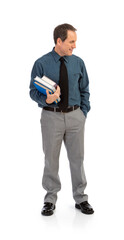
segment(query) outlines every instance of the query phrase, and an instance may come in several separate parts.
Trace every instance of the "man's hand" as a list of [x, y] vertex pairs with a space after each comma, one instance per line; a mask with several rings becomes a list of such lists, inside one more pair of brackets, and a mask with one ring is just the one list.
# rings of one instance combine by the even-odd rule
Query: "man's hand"
[[49, 94], [49, 92], [50, 91], [46, 90], [47, 96], [46, 103], [49, 104], [53, 103], [56, 99], [58, 99], [60, 95], [60, 88], [58, 85], [57, 88], [54, 94]]

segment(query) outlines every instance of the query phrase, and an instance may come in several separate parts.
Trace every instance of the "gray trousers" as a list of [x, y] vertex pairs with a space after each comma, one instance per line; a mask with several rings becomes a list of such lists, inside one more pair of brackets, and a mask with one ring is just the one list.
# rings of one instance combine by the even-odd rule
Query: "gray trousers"
[[57, 192], [61, 189], [61, 185], [60, 180], [58, 173], [59, 167], [59, 158], [62, 141], [64, 140], [65, 145], [70, 165], [71, 177], [72, 181], [73, 197], [76, 203], [80, 203], [88, 200], [88, 195], [84, 194], [84, 190], [87, 184], [85, 175], [83, 163], [84, 157], [84, 133], [85, 117], [82, 111], [78, 107], [78, 109], [71, 112], [65, 113], [48, 111], [43, 109], [41, 116], [41, 127], [42, 135], [43, 149], [45, 156], [45, 164], [42, 182], [43, 187], [47, 192], [43, 202], [50, 202], [55, 204], [57, 199]]

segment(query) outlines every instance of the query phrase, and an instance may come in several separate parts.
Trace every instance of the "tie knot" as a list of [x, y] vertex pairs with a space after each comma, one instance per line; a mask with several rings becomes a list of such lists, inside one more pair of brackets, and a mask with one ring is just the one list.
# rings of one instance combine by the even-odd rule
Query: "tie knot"
[[64, 58], [62, 57], [58, 60], [60, 60], [60, 62], [64, 62]]

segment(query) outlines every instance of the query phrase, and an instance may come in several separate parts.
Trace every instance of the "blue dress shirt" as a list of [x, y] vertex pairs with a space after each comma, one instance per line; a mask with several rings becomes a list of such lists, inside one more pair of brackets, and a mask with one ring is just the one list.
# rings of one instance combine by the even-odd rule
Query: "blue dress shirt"
[[[89, 98], [90, 95], [89, 90], [89, 81], [85, 65], [83, 60], [75, 55], [70, 55], [72, 56], [64, 56], [65, 62], [65, 63], [68, 73], [69, 96], [68, 102], [70, 107], [71, 106], [78, 105], [81, 109], [86, 117], [87, 113], [90, 109], [90, 105]], [[57, 107], [58, 107], [56, 103], [48, 104], [46, 102], [46, 96], [39, 92], [35, 87], [33, 83], [35, 77], [37, 76], [41, 77], [45, 75], [45, 76], [49, 78], [55, 82], [59, 85], [59, 80], [60, 62], [59, 60], [61, 56], [57, 54], [54, 50], [54, 47], [53, 50], [50, 52], [44, 55], [40, 58], [35, 61], [31, 74], [30, 91], [30, 96], [33, 100], [37, 102], [39, 107], [43, 108], [44, 106]]]

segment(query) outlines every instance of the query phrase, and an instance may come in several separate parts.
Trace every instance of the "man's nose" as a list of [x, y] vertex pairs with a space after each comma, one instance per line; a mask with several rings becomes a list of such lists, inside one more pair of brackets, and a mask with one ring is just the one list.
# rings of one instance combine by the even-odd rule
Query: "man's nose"
[[76, 43], [74, 43], [73, 46], [73, 48], [76, 48]]

